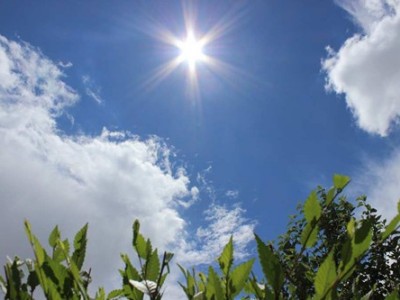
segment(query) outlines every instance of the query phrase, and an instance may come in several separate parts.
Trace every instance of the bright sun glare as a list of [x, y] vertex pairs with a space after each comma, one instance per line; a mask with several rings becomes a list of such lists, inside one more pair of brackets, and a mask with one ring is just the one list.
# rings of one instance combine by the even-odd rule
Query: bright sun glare
[[183, 41], [179, 42], [178, 47], [181, 51], [179, 58], [180, 61], [186, 61], [192, 71], [195, 67], [197, 62], [198, 62], [205, 59], [205, 56], [203, 52], [203, 43], [195, 38], [194, 34], [190, 33], [189, 33], [185, 41]]
[[234, 67], [229, 64], [222, 61], [211, 55], [212, 51], [209, 46], [232, 29], [236, 21], [240, 18], [241, 14], [238, 14], [236, 9], [224, 16], [212, 27], [207, 31], [200, 34], [196, 29], [195, 23], [197, 16], [195, 7], [189, 4], [183, 6], [183, 13], [185, 26], [186, 38], [180, 39], [165, 27], [156, 25], [152, 23], [149, 26], [149, 33], [164, 43], [174, 47], [179, 53], [174, 57], [158, 67], [154, 70], [152, 75], [145, 81], [144, 86], [152, 88], [167, 77], [183, 63], [187, 65], [187, 74], [186, 79], [191, 97], [198, 100], [200, 96], [199, 85], [199, 70], [195, 69], [201, 64], [204, 65], [215, 73], [228, 79], [237, 71]]

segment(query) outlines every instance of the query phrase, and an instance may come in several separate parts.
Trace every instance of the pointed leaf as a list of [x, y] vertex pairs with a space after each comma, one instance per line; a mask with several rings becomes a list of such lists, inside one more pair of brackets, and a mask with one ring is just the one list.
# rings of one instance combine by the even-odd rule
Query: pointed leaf
[[233, 270], [231, 274], [232, 288], [231, 293], [232, 297], [234, 297], [238, 295], [242, 290], [243, 289], [246, 282], [249, 277], [254, 261], [254, 259], [252, 259], [239, 265]]
[[260, 263], [262, 267], [263, 272], [268, 282], [273, 288], [275, 292], [280, 291], [284, 281], [284, 275], [282, 267], [279, 260], [273, 252], [272, 250], [272, 246], [265, 245], [263, 241], [255, 234], [257, 245], [258, 252]]
[[232, 236], [231, 236], [228, 243], [225, 246], [219, 258], [218, 257], [218, 261], [220, 268], [225, 276], [228, 274], [230, 269], [233, 262], [233, 240]]
[[209, 283], [206, 287], [210, 286], [214, 287], [211, 289], [209, 290], [215, 292], [213, 293], [214, 297], [210, 296], [210, 295], [207, 288], [207, 299], [224, 300], [224, 295], [222, 286], [221, 281], [216, 273], [212, 267], [210, 265], [209, 270], [209, 275], [208, 277]]
[[55, 226], [51, 233], [50, 234], [49, 239], [48, 241], [50, 246], [54, 248], [56, 245], [57, 240], [60, 238], [60, 233], [58, 227], [59, 226]]
[[75, 236], [74, 241], [74, 251], [72, 257], [72, 259], [75, 263], [78, 269], [81, 270], [82, 267], [84, 262], [86, 250], [87, 242], [87, 234], [88, 224], [86, 223], [78, 232]]
[[146, 259], [147, 255], [147, 244], [145, 239], [139, 232], [136, 237], [136, 243], [134, 246], [137, 253], [141, 258]]
[[160, 263], [157, 251], [157, 249], [156, 248], [152, 254], [151, 254], [149, 258], [146, 262], [146, 277], [145, 279], [153, 281], [156, 281], [158, 277], [160, 270]]

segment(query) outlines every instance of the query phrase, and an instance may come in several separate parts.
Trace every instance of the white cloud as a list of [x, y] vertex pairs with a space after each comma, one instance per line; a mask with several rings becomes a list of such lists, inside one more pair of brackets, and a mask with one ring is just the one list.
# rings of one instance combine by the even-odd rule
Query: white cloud
[[350, 37], [337, 52], [328, 47], [329, 57], [323, 61], [323, 68], [327, 75], [327, 87], [339, 94], [344, 94], [347, 104], [357, 121], [358, 126], [369, 133], [385, 136], [389, 133], [391, 126], [398, 123], [400, 111], [400, 0], [359, 0], [345, 1], [337, 1], [343, 7], [350, 12], [356, 21], [362, 28], [364, 32]]
[[[245, 247], [251, 238], [254, 224], [244, 219], [243, 210], [238, 207], [231, 209], [214, 205], [206, 212], [206, 221], [211, 224], [199, 230], [196, 239], [188, 238], [187, 225], [180, 210], [190, 206], [199, 196], [198, 187], [190, 186], [189, 177], [182, 168], [173, 169], [170, 162], [171, 150], [157, 136], [144, 140], [127, 132], [114, 132], [104, 128], [99, 136], [78, 135], [69, 137], [57, 128], [57, 118], [78, 101], [79, 95], [62, 81], [63, 72], [37, 49], [25, 43], [13, 42], [0, 35], [0, 207], [0, 246], [0, 259], [9, 255], [32, 256], [22, 226], [24, 217], [29, 219], [40, 239], [45, 242], [52, 227], [57, 224], [65, 235], [70, 238], [85, 222], [89, 222], [89, 241], [87, 265], [92, 267], [95, 285], [104, 285], [109, 289], [119, 282], [117, 268], [121, 266], [119, 252], [127, 252], [133, 254], [130, 246], [132, 221], [136, 218], [140, 219], [144, 235], [151, 237], [157, 247], [170, 249], [193, 264], [209, 261], [211, 255], [218, 253], [230, 234], [235, 233], [239, 255], [245, 255]], [[167, 293], [170, 299], [176, 298], [177, 286], [172, 286]], [[191, 254], [198, 254], [192, 260], [180, 249], [181, 244]], [[176, 272], [171, 278], [178, 277]]]
[[390, 219], [397, 213], [397, 204], [400, 199], [400, 149], [396, 149], [389, 156], [382, 160], [367, 158], [364, 159], [363, 168], [357, 171], [357, 174], [354, 176], [352, 185], [350, 186], [353, 190], [353, 194], [358, 196], [363, 194], [366, 195], [368, 200], [385, 218]]
[[209, 222], [207, 226], [198, 228], [194, 239], [190, 240], [191, 244], [184, 244], [179, 247], [183, 250], [178, 254], [183, 264], [197, 265], [196, 264], [212, 263], [216, 259], [231, 236], [233, 236], [235, 247], [235, 258], [242, 259], [248, 256], [248, 252], [246, 248], [249, 242], [253, 240], [254, 236], [253, 234], [256, 223], [248, 220], [243, 216], [246, 211], [237, 205], [230, 209], [223, 205], [213, 204], [209, 209], [204, 212], [206, 221]]

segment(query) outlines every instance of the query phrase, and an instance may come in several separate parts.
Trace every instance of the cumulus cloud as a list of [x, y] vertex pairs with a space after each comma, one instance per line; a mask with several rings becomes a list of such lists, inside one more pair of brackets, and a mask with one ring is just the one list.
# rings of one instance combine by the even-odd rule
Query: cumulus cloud
[[[44, 56], [39, 50], [26, 43], [11, 41], [0, 35], [0, 191], [0, 228], [0, 258], [15, 254], [23, 257], [32, 256], [22, 226], [23, 218], [29, 219], [40, 239], [45, 242], [50, 230], [56, 223], [69, 239], [84, 223], [89, 222], [89, 242], [87, 266], [92, 266], [95, 285], [104, 285], [110, 289], [118, 280], [117, 269], [120, 265], [119, 252], [130, 252], [131, 226], [134, 219], [140, 219], [144, 234], [150, 237], [156, 246], [174, 251], [188, 262], [188, 256], [179, 250], [182, 244], [189, 253], [199, 255], [193, 258], [193, 264], [208, 261], [211, 254], [215, 254], [231, 232], [236, 232], [239, 253], [243, 253], [254, 225], [243, 218], [243, 210], [237, 207], [230, 210], [213, 204], [206, 214], [206, 221], [210, 224], [199, 230], [196, 239], [189, 238], [187, 233], [188, 223], [184, 220], [182, 211], [199, 198], [199, 188], [190, 185], [189, 177], [183, 168], [171, 168], [171, 149], [155, 136], [144, 140], [128, 132], [104, 130], [98, 136], [78, 135], [66, 135], [57, 126], [57, 118], [67, 112], [68, 107], [76, 104], [79, 99], [77, 92], [63, 82], [64, 75], [57, 65]], [[177, 291], [175, 286], [170, 291]]]
[[362, 32], [347, 39], [339, 50], [335, 51], [328, 47], [328, 57], [323, 61], [322, 66], [327, 75], [327, 88], [345, 96], [346, 102], [354, 116], [359, 127], [370, 133], [385, 136], [389, 133], [392, 126], [398, 124], [400, 113], [400, 0], [356, 0], [346, 1], [342, 0], [337, 2], [352, 15], [355, 21], [361, 26]]

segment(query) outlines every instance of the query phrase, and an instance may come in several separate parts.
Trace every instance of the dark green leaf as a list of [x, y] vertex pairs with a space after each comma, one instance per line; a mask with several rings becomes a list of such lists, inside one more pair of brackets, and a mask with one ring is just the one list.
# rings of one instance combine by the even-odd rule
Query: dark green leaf
[[282, 267], [279, 260], [272, 250], [272, 247], [265, 245], [263, 241], [255, 234], [257, 245], [258, 252], [260, 263], [262, 267], [263, 272], [268, 282], [276, 292], [280, 291], [284, 281], [284, 275]]
[[88, 224], [86, 223], [78, 232], [75, 236], [74, 241], [74, 251], [72, 257], [72, 259], [79, 270], [81, 270], [82, 267], [84, 262], [86, 250], [87, 242], [87, 234]]

